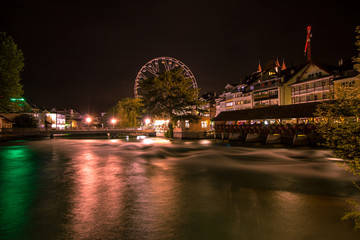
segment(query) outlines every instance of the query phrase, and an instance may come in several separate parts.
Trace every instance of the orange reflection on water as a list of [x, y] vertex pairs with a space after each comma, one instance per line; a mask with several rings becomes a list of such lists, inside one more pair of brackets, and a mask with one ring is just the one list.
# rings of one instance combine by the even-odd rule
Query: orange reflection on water
[[74, 237], [82, 239], [91, 238], [91, 236], [96, 236], [98, 232], [105, 232], [113, 227], [113, 224], [119, 214], [120, 205], [119, 197], [120, 199], [122, 185], [117, 176], [121, 170], [121, 169], [113, 157], [109, 156], [101, 157], [95, 154], [90, 150], [86, 149], [83, 153], [73, 159], [73, 168], [74, 190], [72, 196], [72, 201], [73, 205], [71, 214], [72, 218], [72, 228], [74, 233]]

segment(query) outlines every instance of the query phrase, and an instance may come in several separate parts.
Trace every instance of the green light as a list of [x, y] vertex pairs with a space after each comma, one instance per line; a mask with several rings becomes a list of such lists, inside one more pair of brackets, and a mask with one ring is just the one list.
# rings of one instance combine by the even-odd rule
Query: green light
[[25, 99], [23, 98], [10, 98], [10, 100], [14, 102], [19, 101], [25, 101]]
[[34, 161], [32, 158], [31, 150], [25, 146], [11, 146], [9, 147], [0, 147], [0, 205], [2, 209], [0, 213], [0, 222], [5, 228], [4, 234], [1, 235], [6, 239], [19, 239], [23, 238], [22, 233], [27, 221], [27, 212], [33, 199], [35, 170]]

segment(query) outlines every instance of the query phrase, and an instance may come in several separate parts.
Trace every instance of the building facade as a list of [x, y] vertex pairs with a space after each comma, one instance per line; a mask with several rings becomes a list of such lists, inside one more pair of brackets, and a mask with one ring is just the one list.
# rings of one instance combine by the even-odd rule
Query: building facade
[[340, 86], [360, 86], [359, 73], [355, 70], [351, 64], [337, 66], [323, 65], [312, 62], [286, 68], [284, 62], [281, 68], [277, 60], [267, 63], [264, 70], [253, 73], [248, 76], [238, 84], [229, 84], [225, 87], [225, 91], [216, 100], [216, 116], [225, 111], [230, 111], [263, 107], [283, 105], [306, 103], [322, 101], [330, 99], [330, 94], [333, 88], [334, 84]]

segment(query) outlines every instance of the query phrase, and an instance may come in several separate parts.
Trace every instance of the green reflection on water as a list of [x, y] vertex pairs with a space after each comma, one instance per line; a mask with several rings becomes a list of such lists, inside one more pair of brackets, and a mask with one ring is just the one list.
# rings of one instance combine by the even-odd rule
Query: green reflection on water
[[0, 215], [0, 228], [2, 233], [2, 237], [6, 237], [6, 239], [14, 239], [19, 238], [21, 233], [25, 226], [27, 221], [27, 212], [31, 203], [32, 198], [34, 191], [34, 173], [35, 167], [32, 158], [32, 152], [27, 146], [9, 146], [7, 147], [0, 147], [0, 204], [1, 208]]

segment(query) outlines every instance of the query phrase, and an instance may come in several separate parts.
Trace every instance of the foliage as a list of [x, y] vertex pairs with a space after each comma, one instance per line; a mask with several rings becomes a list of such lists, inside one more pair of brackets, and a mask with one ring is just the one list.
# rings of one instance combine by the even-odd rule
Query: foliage
[[333, 101], [325, 101], [318, 106], [316, 115], [322, 119], [318, 125], [317, 130], [324, 139], [325, 141], [324, 145], [334, 150], [335, 155], [338, 157], [346, 160], [345, 164], [347, 169], [356, 175], [360, 175], [360, 118], [360, 87], [354, 87], [338, 87], [332, 94]]
[[[318, 106], [316, 115], [322, 118], [317, 127], [318, 133], [322, 136], [325, 142], [324, 145], [334, 150], [334, 155], [345, 160], [343, 166], [355, 175], [360, 175], [360, 103], [360, 87], [351, 86], [353, 87], [338, 87], [332, 92], [332, 101], [325, 101]], [[343, 219], [353, 219], [355, 224], [355, 229], [360, 229], [360, 204], [357, 202], [350, 202], [350, 204], [352, 211], [346, 213]]]
[[[342, 218], [342, 220], [346, 220], [350, 219], [354, 220], [355, 225], [354, 228], [355, 229], [360, 230], [360, 202], [352, 200], [348, 200], [348, 204], [350, 205], [351, 211], [346, 212], [346, 213]], [[355, 183], [354, 183], [356, 187], [360, 190], [360, 186]]]
[[201, 119], [196, 112], [200, 110], [198, 108], [203, 103], [198, 100], [198, 89], [193, 88], [191, 79], [185, 77], [182, 73], [182, 69], [175, 69], [162, 73], [156, 77], [143, 80], [139, 83], [139, 92], [144, 111], [146, 113], [155, 117], [169, 117], [174, 122], [183, 119], [187, 119], [192, 122], [197, 122]]
[[172, 123], [170, 122], [168, 125], [168, 129], [164, 134], [165, 137], [168, 138], [173, 138], [173, 131], [174, 127]]
[[17, 128], [34, 128], [38, 127], [38, 121], [32, 116], [28, 114], [23, 114], [19, 115], [14, 119], [16, 129]]
[[123, 127], [138, 127], [140, 124], [139, 118], [141, 113], [141, 106], [140, 99], [136, 98], [125, 98], [121, 100], [110, 110], [110, 115], [111, 115], [118, 120], [117, 121], [116, 126]]
[[24, 60], [22, 51], [16, 45], [11, 36], [7, 36], [5, 32], [0, 32], [0, 112], [9, 112], [14, 110], [17, 106], [10, 101], [10, 98], [20, 98], [23, 93], [20, 74], [22, 72], [24, 65]]
[[354, 67], [356, 70], [360, 72], [360, 25], [356, 27], [355, 33], [356, 37], [355, 46], [357, 50], [357, 56], [353, 57]]

